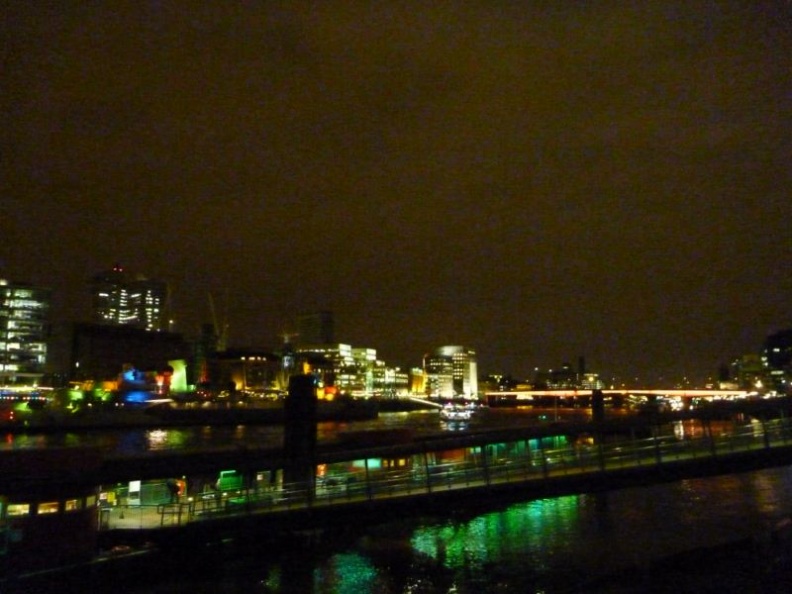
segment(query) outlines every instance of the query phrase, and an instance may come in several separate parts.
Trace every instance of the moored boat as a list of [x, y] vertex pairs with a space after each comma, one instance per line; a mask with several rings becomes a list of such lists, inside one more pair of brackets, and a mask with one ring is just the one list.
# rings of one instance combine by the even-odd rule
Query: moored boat
[[456, 422], [470, 421], [473, 415], [473, 409], [467, 406], [463, 406], [449, 403], [444, 406], [440, 411], [440, 416], [441, 420], [449, 422], [451, 421]]

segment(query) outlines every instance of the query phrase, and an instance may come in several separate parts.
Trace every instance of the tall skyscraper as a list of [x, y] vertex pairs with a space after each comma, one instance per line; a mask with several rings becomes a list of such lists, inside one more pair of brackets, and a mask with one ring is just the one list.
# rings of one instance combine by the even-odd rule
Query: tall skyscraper
[[26, 284], [14, 283], [0, 279], [0, 383], [34, 383], [43, 375], [47, 357], [47, 342], [49, 331], [49, 315], [51, 290]]
[[167, 330], [166, 307], [168, 292], [167, 284], [161, 281], [150, 280], [143, 276], [125, 271], [121, 266], [116, 265], [113, 269], [96, 275], [91, 282], [93, 320], [99, 323], [117, 325], [126, 325], [151, 331]]

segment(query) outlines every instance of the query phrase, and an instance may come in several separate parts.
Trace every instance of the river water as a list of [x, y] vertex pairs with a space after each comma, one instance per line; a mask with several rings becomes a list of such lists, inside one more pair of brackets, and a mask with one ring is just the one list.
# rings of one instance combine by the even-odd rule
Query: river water
[[[108, 452], [130, 454], [161, 450], [195, 450], [219, 448], [228, 446], [277, 447], [283, 445], [283, 427], [279, 425], [205, 426], [192, 427], [132, 428], [98, 429], [87, 431], [51, 431], [7, 433], [0, 442], [0, 450], [65, 447], [99, 447]], [[527, 408], [507, 409], [487, 409], [475, 415], [469, 424], [448, 426], [442, 423], [436, 410], [396, 413], [381, 413], [376, 419], [344, 422], [321, 422], [317, 424], [317, 435], [319, 442], [328, 441], [345, 432], [353, 432], [411, 428], [417, 435], [430, 432], [521, 426], [548, 422], [556, 419], [577, 420], [590, 419], [588, 409], [560, 409], [559, 411]]]

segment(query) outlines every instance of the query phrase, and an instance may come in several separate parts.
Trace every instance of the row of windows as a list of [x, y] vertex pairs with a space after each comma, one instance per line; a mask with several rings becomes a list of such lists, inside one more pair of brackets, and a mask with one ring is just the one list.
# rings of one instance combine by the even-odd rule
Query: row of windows
[[[19, 365], [30, 364], [38, 365], [46, 363], [46, 357], [43, 355], [36, 355], [31, 353], [13, 352], [2, 353], [0, 350], [0, 355], [5, 364], [5, 369], [10, 370], [19, 370]], [[0, 369], [3, 369], [2, 364], [0, 362]]]
[[0, 307], [10, 310], [28, 310], [47, 309], [48, 305], [47, 302], [30, 300], [8, 299], [0, 303]]
[[[28, 340], [24, 345], [24, 350], [31, 351], [46, 352], [46, 343], [34, 340]], [[0, 342], [0, 349], [5, 350], [23, 350], [23, 342]], [[16, 334], [12, 336], [10, 332], [6, 339], [15, 339], [19, 341], [21, 337], [23, 339], [29, 339], [28, 335], [20, 337]]]
[[97, 499], [95, 494], [84, 498], [77, 498], [60, 501], [55, 501], [32, 503], [11, 503], [7, 505], [6, 515], [9, 517], [27, 516], [36, 514], [43, 515], [73, 512], [88, 508], [95, 507]]
[[3, 317], [9, 318], [11, 320], [27, 320], [38, 321], [46, 319], [47, 314], [45, 311], [26, 309], [16, 309], [14, 310], [4, 310]]

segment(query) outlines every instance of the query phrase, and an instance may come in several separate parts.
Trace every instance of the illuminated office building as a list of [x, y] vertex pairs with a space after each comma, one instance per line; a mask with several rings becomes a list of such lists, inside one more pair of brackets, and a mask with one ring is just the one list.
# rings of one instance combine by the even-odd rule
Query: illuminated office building
[[332, 393], [363, 397], [374, 396], [395, 396], [409, 393], [409, 375], [398, 368], [387, 366], [385, 362], [377, 358], [377, 350], [370, 348], [355, 348], [348, 344], [336, 343], [297, 346], [293, 355], [300, 364], [307, 367], [320, 378], [325, 388], [332, 388]]
[[768, 374], [769, 383], [768, 387], [784, 394], [792, 393], [792, 347], [792, 329], [786, 329], [769, 335], [764, 342], [762, 355]]
[[0, 383], [35, 383], [43, 375], [47, 357], [47, 340], [49, 332], [49, 315], [51, 292], [47, 289], [25, 284], [14, 283], [0, 279]]
[[150, 280], [143, 276], [125, 271], [121, 266], [116, 265], [113, 269], [96, 275], [91, 282], [93, 319], [96, 323], [115, 325], [124, 325], [151, 331], [167, 330], [165, 311], [168, 293], [167, 284], [161, 281]]
[[425, 386], [427, 395], [436, 398], [453, 398], [455, 395], [453, 377], [453, 362], [449, 357], [441, 356], [434, 354], [425, 356], [424, 360]]
[[477, 398], [478, 390], [477, 363], [475, 350], [462, 346], [444, 346], [437, 349], [431, 354], [425, 356], [424, 363], [426, 378], [426, 388], [429, 395], [442, 398]]
[[365, 377], [360, 377], [351, 345], [338, 343], [334, 344], [323, 343], [315, 344], [302, 344], [295, 349], [295, 357], [299, 365], [320, 377], [325, 387], [334, 387], [343, 392], [352, 392], [365, 391]]
[[310, 368], [311, 372], [320, 378], [326, 394], [342, 394], [361, 397], [378, 396], [392, 396], [408, 394], [410, 389], [409, 376], [398, 368], [387, 366], [385, 362], [378, 359], [376, 349], [361, 347], [335, 342], [334, 318], [332, 311], [318, 311], [297, 316], [297, 329], [295, 345], [290, 353], [299, 367]]

